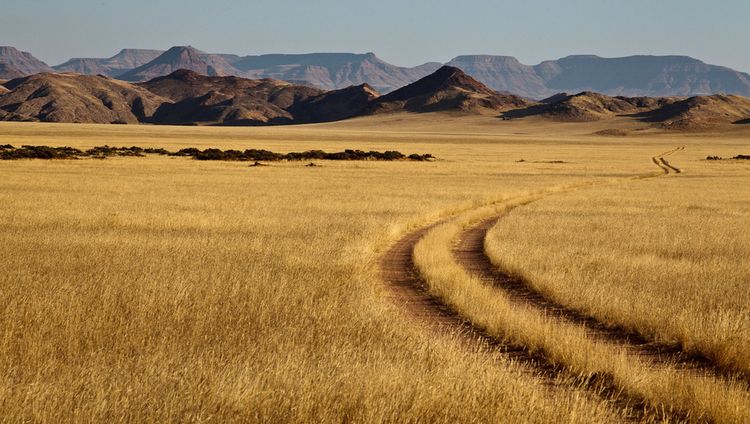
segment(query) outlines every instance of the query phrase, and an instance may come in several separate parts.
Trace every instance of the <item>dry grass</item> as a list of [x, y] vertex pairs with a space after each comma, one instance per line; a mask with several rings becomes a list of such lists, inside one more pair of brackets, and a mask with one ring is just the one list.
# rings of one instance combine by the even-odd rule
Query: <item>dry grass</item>
[[[622, 417], [608, 403], [574, 390], [543, 386], [523, 367], [481, 353], [467, 352], [451, 339], [421, 332], [389, 299], [377, 269], [379, 254], [405, 231], [454, 213], [553, 186], [612, 179], [653, 170], [647, 158], [676, 144], [672, 136], [658, 135], [624, 140], [584, 136], [598, 130], [591, 126], [564, 125], [555, 127], [502, 123], [493, 118], [391, 116], [336, 124], [278, 128], [197, 128], [22, 124], [0, 124], [0, 144], [40, 144], [86, 148], [104, 144], [176, 149], [185, 147], [264, 148], [275, 151], [365, 149], [431, 153], [442, 159], [432, 163], [326, 163], [314, 169], [291, 163], [251, 169], [239, 163], [202, 163], [179, 158], [127, 158], [52, 162], [22, 161], [0, 165], [0, 302], [0, 406], [5, 421], [114, 421], [118, 422], [213, 421], [354, 421], [611, 422]], [[529, 163], [562, 159], [566, 164]]]
[[750, 232], [746, 229], [750, 216], [749, 165], [740, 163], [717, 163], [700, 160], [715, 151], [724, 150], [728, 155], [740, 151], [719, 146], [694, 146], [669, 158], [686, 170], [684, 176], [583, 191], [570, 196], [550, 198], [513, 212], [489, 234], [488, 251], [495, 263], [524, 277], [539, 291], [559, 302], [608, 322], [635, 330], [651, 338], [681, 345], [689, 352], [704, 355], [727, 368], [750, 374], [750, 267], [746, 259], [750, 254]]
[[[554, 364], [559, 365], [585, 380], [595, 375], [604, 376], [612, 380], [615, 389], [622, 390], [636, 401], [644, 401], [652, 407], [646, 416], [658, 420], [665, 410], [668, 415], [685, 416], [694, 421], [731, 422], [745, 422], [750, 420], [750, 394], [744, 384], [727, 383], [715, 378], [681, 372], [670, 367], [655, 366], [649, 361], [614, 344], [592, 339], [583, 327], [563, 322], [540, 313], [533, 308], [510, 300], [504, 292], [468, 274], [456, 261], [451, 251], [451, 247], [462, 230], [489, 217], [505, 213], [511, 208], [528, 204], [544, 197], [544, 193], [530, 195], [500, 203], [496, 206], [478, 209], [433, 229], [420, 242], [414, 252], [414, 259], [432, 294], [442, 299], [463, 316], [492, 335], [513, 345], [526, 347], [533, 352], [539, 352]], [[547, 193], [570, 193], [568, 188], [555, 188]]]
[[377, 268], [379, 254], [409, 226], [419, 225], [450, 211], [469, 208], [491, 196], [509, 195], [553, 181], [581, 179], [567, 172], [554, 172], [542, 179], [512, 162], [527, 146], [466, 145], [426, 144], [430, 138], [398, 133], [369, 135], [322, 129], [211, 129], [86, 126], [3, 125], [2, 142], [86, 146], [97, 145], [260, 147], [283, 151], [302, 148], [399, 147], [406, 151], [430, 151], [447, 160], [433, 163], [326, 163], [315, 169], [292, 163], [252, 169], [237, 163], [208, 163], [161, 157], [66, 161], [22, 161], [1, 164], [0, 173], [0, 259], [4, 271], [0, 276], [0, 329], [0, 407], [5, 421], [118, 421], [138, 422], [235, 421], [296, 422], [323, 421], [380, 421], [609, 422], [617, 418], [608, 405], [571, 390], [551, 390], [520, 367], [483, 354], [466, 352], [450, 339], [432, 338], [408, 323], [389, 300]]

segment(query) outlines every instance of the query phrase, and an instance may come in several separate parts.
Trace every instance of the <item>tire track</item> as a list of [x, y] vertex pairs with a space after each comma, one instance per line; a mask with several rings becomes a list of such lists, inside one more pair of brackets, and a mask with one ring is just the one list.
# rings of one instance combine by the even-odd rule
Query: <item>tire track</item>
[[[500, 270], [492, 263], [485, 250], [485, 240], [490, 229], [495, 226], [502, 216], [497, 216], [485, 220], [476, 225], [465, 230], [459, 237], [458, 243], [453, 249], [454, 256], [458, 262], [466, 271], [485, 282], [501, 289], [513, 300], [536, 309], [539, 313], [585, 328], [590, 335], [599, 340], [616, 344], [631, 353], [647, 359], [653, 364], [673, 367], [687, 371], [696, 372], [727, 380], [740, 380], [750, 383], [750, 376], [720, 365], [701, 353], [687, 352], [682, 344], [660, 342], [643, 335], [634, 330], [618, 325], [604, 322], [592, 316], [557, 302], [535, 289], [528, 281]], [[671, 172], [679, 174], [681, 170], [669, 164], [663, 157], [685, 149], [681, 147], [652, 158], [653, 162], [662, 169], [665, 176]], [[514, 208], [505, 210], [505, 215]]]
[[[568, 375], [561, 366], [553, 364], [539, 352], [531, 352], [525, 347], [504, 342], [488, 334], [455, 311], [438, 298], [430, 294], [413, 261], [413, 253], [416, 245], [430, 230], [450, 220], [446, 219], [414, 231], [403, 237], [391, 247], [381, 259], [380, 267], [383, 278], [389, 288], [392, 300], [403, 308], [411, 318], [431, 332], [453, 336], [467, 348], [505, 356], [529, 367], [544, 384], [552, 386], [557, 385], [558, 377]], [[585, 385], [579, 380], [577, 387], [586, 386], [589, 391], [608, 400], [614, 401], [625, 417], [639, 421], [649, 418], [662, 420], [681, 419], [685, 418], [681, 413], [654, 408], [644, 399], [624, 392], [607, 376], [595, 375], [588, 378]], [[460, 243], [466, 252], [475, 252], [478, 245], [481, 252], [480, 257], [485, 258], [483, 246], [486, 233], [500, 218], [494, 217], [473, 228], [474, 232]], [[631, 334], [617, 334], [622, 337], [621, 343], [626, 341], [641, 346], [641, 350], [657, 358], [665, 358], [674, 356], [674, 350], [657, 345], [652, 346], [646, 341]], [[636, 179], [650, 178], [669, 174], [673, 168], [662, 163], [661, 158], [683, 148], [678, 148], [652, 158], [653, 162], [662, 170], [663, 174], [632, 177]], [[576, 320], [587, 322], [590, 329], [606, 335], [609, 329], [592, 319], [578, 314]], [[487, 264], [479, 262], [474, 265], [488, 272]], [[559, 308], [555, 314], [573, 316]], [[525, 296], [529, 300], [535, 297], [532, 292]], [[537, 200], [540, 196], [523, 204]]]
[[684, 150], [685, 146], [681, 146], [656, 156], [652, 157], [652, 162], [662, 170], [665, 175], [670, 173], [670, 171], [678, 174], [682, 172], [682, 170], [671, 165], [664, 157], [669, 156], [679, 151]]
[[636, 332], [600, 321], [590, 316], [556, 302], [537, 291], [526, 281], [497, 269], [485, 253], [484, 246], [487, 233], [502, 217], [492, 217], [466, 230], [461, 234], [458, 245], [454, 247], [453, 254], [459, 264], [468, 272], [486, 283], [501, 289], [513, 301], [536, 309], [539, 314], [549, 316], [564, 322], [584, 327], [587, 334], [598, 340], [615, 344], [625, 349], [630, 353], [641, 357], [656, 365], [670, 366], [693, 371], [725, 377], [706, 357], [687, 353], [678, 344], [668, 344], [648, 339]]
[[660, 157], [660, 162], [665, 166], [673, 171], [678, 174], [682, 172], [680, 168], [675, 167], [668, 162], [663, 156], [661, 159]]
[[[531, 352], [524, 347], [504, 342], [488, 334], [482, 329], [474, 325], [438, 298], [430, 294], [413, 261], [413, 252], [416, 245], [430, 230], [448, 221], [447, 219], [414, 231], [403, 237], [390, 248], [381, 259], [381, 273], [389, 289], [391, 299], [405, 310], [410, 318], [429, 332], [437, 335], [450, 337], [459, 342], [467, 350], [502, 356], [506, 359], [524, 365], [533, 372], [533, 377], [537, 379], [544, 385], [551, 388], [562, 387], [569, 389], [585, 387], [589, 393], [612, 402], [618, 408], [625, 419], [642, 422], [650, 418], [662, 419], [675, 418], [672, 414], [650, 407], [644, 399], [626, 395], [608, 379], [601, 376], [592, 376], [584, 381], [568, 374], [564, 368], [554, 365], [538, 352]], [[560, 381], [569, 381], [563, 386]]]

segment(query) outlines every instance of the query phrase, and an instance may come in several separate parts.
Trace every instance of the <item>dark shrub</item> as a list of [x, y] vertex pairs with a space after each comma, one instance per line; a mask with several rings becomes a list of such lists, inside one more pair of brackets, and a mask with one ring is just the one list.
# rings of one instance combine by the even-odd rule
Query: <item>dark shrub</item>
[[161, 148], [147, 148], [143, 150], [144, 153], [149, 154], [168, 155], [171, 153], [165, 149]]
[[28, 158], [51, 159], [73, 159], [81, 157], [89, 157], [102, 159], [113, 156], [143, 156], [147, 154], [154, 154], [185, 157], [192, 157], [198, 160], [247, 161], [274, 161], [287, 160], [291, 161], [306, 160], [382, 160], [389, 161], [400, 160], [423, 161], [435, 158], [429, 154], [420, 155], [415, 153], [407, 156], [397, 151], [387, 151], [383, 152], [348, 149], [340, 152], [327, 153], [321, 150], [311, 150], [303, 152], [294, 152], [282, 154], [260, 149], [249, 149], [242, 151], [231, 149], [224, 151], [217, 148], [211, 148], [203, 150], [196, 148], [187, 148], [181, 149], [176, 152], [170, 152], [162, 148], [143, 148], [136, 146], [125, 147], [99, 146], [83, 151], [69, 147], [29, 146], [25, 145], [20, 148], [14, 148], [11, 144], [0, 145], [0, 159], [6, 160]]
[[383, 159], [386, 160], [394, 160], [403, 159], [405, 156], [401, 153], [397, 151], [386, 151], [383, 155]]
[[275, 161], [283, 159], [283, 155], [266, 150], [248, 149], [243, 152], [243, 156], [247, 159], [244, 160], [261, 161]]
[[23, 159], [71, 159], [83, 155], [83, 152], [77, 149], [69, 147], [60, 147], [58, 148], [46, 146], [33, 146], [25, 145], [20, 148], [16, 149], [3, 148], [0, 152], [0, 159], [4, 160]]
[[203, 151], [200, 151], [194, 155], [195, 159], [200, 160], [224, 160], [224, 153], [222, 150], [214, 148], [210, 148]]
[[105, 157], [114, 156], [143, 156], [143, 149], [139, 147], [135, 146], [127, 147], [112, 147], [105, 145], [103, 146], [97, 146], [93, 148], [86, 151], [85, 154], [89, 156], [101, 156]]
[[201, 153], [201, 150], [196, 148], [183, 148], [185, 149], [181, 149], [178, 151], [169, 155], [173, 156], [195, 156], [200, 153]]

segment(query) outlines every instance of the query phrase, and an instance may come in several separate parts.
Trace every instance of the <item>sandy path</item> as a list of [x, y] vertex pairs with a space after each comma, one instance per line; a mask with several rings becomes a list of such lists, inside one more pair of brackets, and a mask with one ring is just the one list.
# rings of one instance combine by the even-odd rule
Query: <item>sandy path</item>
[[[393, 301], [403, 308], [412, 323], [421, 327], [435, 337], [448, 337], [470, 351], [501, 356], [506, 359], [525, 365], [533, 378], [552, 390], [564, 384], [566, 389], [581, 388], [581, 382], [571, 380], [563, 368], [553, 365], [540, 354], [529, 352], [525, 347], [508, 344], [489, 335], [484, 331], [465, 319], [439, 299], [428, 293], [425, 283], [420, 277], [413, 260], [413, 251], [420, 239], [430, 230], [447, 221], [445, 220], [412, 232], [403, 237], [388, 250], [381, 260], [381, 272]], [[645, 402], [641, 399], [628, 396], [608, 381], [595, 381], [590, 382], [590, 394], [610, 401], [621, 410], [623, 416], [632, 421], [643, 422], [647, 416]]]
[[[391, 247], [381, 259], [381, 272], [394, 302], [402, 307], [412, 320], [434, 335], [452, 337], [469, 349], [476, 351], [483, 350], [490, 354], [504, 355], [508, 358], [523, 363], [535, 371], [535, 376], [548, 385], [555, 385], [558, 377], [564, 372], [559, 366], [554, 366], [540, 354], [528, 352], [525, 347], [512, 345], [494, 338], [462, 317], [439, 299], [430, 295], [413, 262], [413, 251], [419, 240], [433, 228], [448, 221], [447, 219], [414, 231], [403, 237]], [[609, 327], [591, 318], [550, 302], [537, 293], [528, 289], [527, 285], [499, 273], [484, 254], [484, 239], [488, 230], [496, 223], [499, 217], [495, 217], [485, 221], [463, 233], [459, 244], [454, 251], [460, 263], [473, 274], [509, 291], [512, 298], [538, 307], [541, 312], [554, 315], [581, 325], [603, 338], [628, 346], [643, 355], [648, 355], [660, 362], [672, 360], [681, 352], [672, 347], [650, 343], [637, 335]], [[615, 401], [630, 417], [639, 421], [644, 418], [644, 400], [627, 396], [609, 381], [592, 381], [592, 392]], [[677, 152], [679, 148], [651, 158], [663, 172], [662, 176], [668, 174], [675, 169], [662, 162], [662, 157]]]
[[540, 314], [556, 318], [564, 322], [584, 327], [587, 334], [601, 341], [615, 344], [633, 354], [640, 356], [653, 364], [696, 370], [706, 373], [714, 374], [714, 365], [705, 358], [686, 354], [680, 346], [661, 343], [650, 340], [635, 332], [603, 322], [556, 302], [537, 291], [527, 282], [520, 278], [509, 275], [494, 266], [484, 250], [486, 234], [502, 217], [494, 217], [466, 230], [460, 236], [458, 244], [454, 247], [453, 252], [458, 263], [471, 274], [488, 284], [502, 290], [512, 301], [534, 309]]

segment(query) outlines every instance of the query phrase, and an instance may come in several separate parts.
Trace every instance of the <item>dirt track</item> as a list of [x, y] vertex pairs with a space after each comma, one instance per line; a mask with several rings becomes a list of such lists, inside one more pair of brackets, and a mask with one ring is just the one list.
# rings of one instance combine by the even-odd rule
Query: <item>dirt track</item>
[[[393, 301], [404, 309], [411, 321], [436, 337], [448, 337], [463, 345], [467, 350], [496, 355], [501, 355], [507, 359], [526, 365], [543, 384], [552, 387], [559, 386], [564, 379], [556, 378], [566, 373], [563, 368], [553, 365], [540, 354], [530, 352], [522, 346], [515, 346], [494, 338], [481, 329], [462, 317], [439, 299], [429, 294], [413, 262], [413, 252], [416, 245], [423, 236], [433, 228], [445, 222], [445, 220], [412, 232], [403, 237], [387, 251], [381, 260], [381, 272], [390, 292]], [[589, 380], [591, 395], [603, 397], [621, 408], [623, 416], [631, 420], [642, 422], [646, 417], [646, 407], [643, 399], [627, 396], [609, 381], [602, 379], [593, 379]], [[581, 386], [582, 382], [573, 383], [569, 378], [569, 388]], [[653, 415], [662, 418], [659, 411], [652, 411]]]
[[454, 255], [460, 265], [470, 273], [487, 283], [502, 290], [515, 302], [534, 308], [540, 314], [556, 318], [561, 321], [585, 327], [587, 334], [597, 339], [618, 345], [632, 354], [636, 354], [647, 359], [652, 363], [667, 366], [678, 366], [684, 369], [699, 370], [704, 373], [717, 374], [713, 364], [705, 358], [686, 354], [679, 346], [660, 343], [648, 339], [637, 333], [599, 321], [591, 317], [552, 301], [533, 289], [526, 281], [503, 272], [493, 265], [485, 253], [484, 244], [487, 233], [501, 218], [494, 217], [464, 231], [460, 236], [459, 243], [453, 250]]
[[[413, 321], [434, 334], [454, 337], [468, 348], [503, 355], [528, 365], [548, 384], [554, 384], [555, 377], [564, 372], [560, 367], [554, 366], [539, 353], [530, 354], [523, 346], [510, 345], [491, 336], [462, 317], [439, 299], [429, 294], [413, 262], [413, 251], [419, 240], [433, 228], [450, 220], [446, 219], [407, 234], [389, 249], [381, 261], [381, 270], [394, 302], [402, 307]], [[592, 335], [623, 346], [640, 355], [647, 356], [657, 363], [674, 364], [676, 360], [682, 368], [699, 369], [711, 368], [706, 361], [687, 357], [679, 348], [650, 342], [637, 334], [609, 326], [550, 301], [532, 290], [523, 282], [498, 272], [484, 253], [484, 239], [488, 230], [496, 223], [499, 217], [493, 217], [465, 231], [462, 235], [458, 246], [453, 250], [460, 264], [473, 274], [508, 292], [512, 299], [536, 307], [541, 312], [585, 327]], [[590, 382], [596, 394], [614, 400], [623, 410], [625, 414], [638, 421], [646, 417], [645, 400], [627, 395], [606, 379]], [[653, 162], [662, 170], [662, 174], [632, 177], [641, 179], [682, 172], [665, 162], [662, 158], [684, 148], [678, 148], [652, 158]], [[659, 411], [650, 411], [651, 417], [660, 415]], [[680, 418], [673, 415], [660, 418]]]

